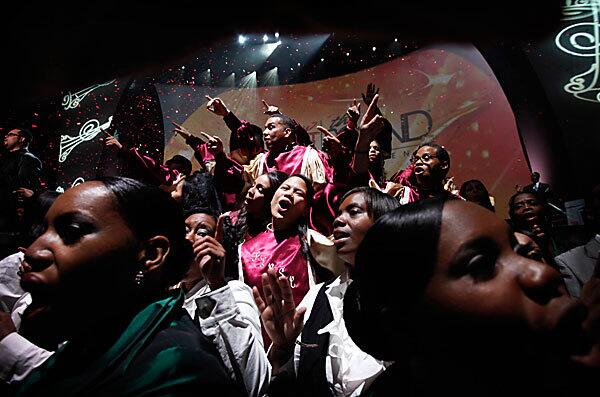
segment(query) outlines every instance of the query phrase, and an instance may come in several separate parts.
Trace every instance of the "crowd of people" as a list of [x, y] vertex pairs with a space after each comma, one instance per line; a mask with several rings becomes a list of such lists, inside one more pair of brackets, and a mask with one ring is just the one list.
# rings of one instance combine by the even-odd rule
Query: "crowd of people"
[[509, 199], [509, 219], [503, 221], [494, 212], [494, 199], [480, 180], [472, 179], [456, 189], [450, 176], [451, 158], [447, 149], [431, 141], [416, 148], [408, 166], [387, 178], [384, 163], [391, 155], [392, 126], [378, 108], [379, 95], [371, 85], [363, 98], [367, 111], [362, 115], [357, 100], [346, 111], [347, 126], [335, 134], [320, 126], [324, 150], [316, 149], [304, 127], [264, 100], [265, 128], [238, 118], [220, 98], [207, 97], [207, 110], [222, 118], [231, 133], [227, 152], [220, 136], [190, 131], [174, 122], [174, 130], [193, 150], [201, 168], [193, 172], [190, 160], [178, 154], [163, 164], [107, 134], [102, 143], [127, 160], [136, 174], [100, 178], [71, 188], [60, 194], [46, 189], [40, 178], [41, 162], [26, 149], [33, 136], [26, 129], [12, 129], [4, 138], [5, 155], [1, 158], [2, 256], [0, 263], [0, 392], [4, 395], [140, 395], [309, 396], [436, 396], [442, 393], [485, 396], [518, 394], [569, 396], [597, 387], [600, 361], [600, 184], [586, 198], [586, 223], [592, 233], [590, 242], [562, 253], [550, 220], [552, 208], [561, 205], [534, 173], [532, 184], [520, 189]]

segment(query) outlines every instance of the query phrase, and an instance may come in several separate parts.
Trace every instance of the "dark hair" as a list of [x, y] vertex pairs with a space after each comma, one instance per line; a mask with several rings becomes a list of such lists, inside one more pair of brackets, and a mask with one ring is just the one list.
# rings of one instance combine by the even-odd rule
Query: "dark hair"
[[230, 152], [242, 148], [246, 148], [251, 150], [264, 149], [263, 132], [260, 127], [245, 120], [241, 120], [241, 125], [237, 129], [237, 130], [230, 135]]
[[19, 135], [24, 138], [23, 146], [26, 147], [31, 143], [33, 139], [33, 135], [31, 131], [29, 129], [25, 128], [18, 128], [19, 130]]
[[461, 185], [459, 193], [461, 197], [466, 198], [465, 194], [468, 187], [472, 185], [478, 187], [482, 193], [480, 197], [477, 197], [476, 203], [494, 212], [495, 212], [495, 209], [491, 202], [488, 191], [482, 181], [476, 179], [472, 179], [465, 182]]
[[280, 123], [291, 129], [294, 133], [295, 132], [298, 124], [297, 123], [293, 118], [284, 114], [276, 114], [272, 116], [271, 117], [280, 119]]
[[24, 217], [23, 221], [24, 225], [24, 234], [22, 238], [22, 242], [24, 246], [28, 246], [42, 234], [44, 230], [44, 222], [45, 216], [49, 209], [60, 194], [56, 191], [46, 190], [24, 201]]
[[[266, 174], [269, 180], [270, 187], [264, 191], [264, 203], [261, 215], [262, 215], [262, 222], [253, 228], [257, 228], [264, 229], [271, 219], [270, 204], [275, 192], [285, 180], [289, 178], [289, 174], [279, 171], [272, 171]], [[248, 220], [246, 207], [244, 205], [239, 212], [236, 228], [234, 242], [235, 240], [237, 244], [242, 243], [248, 229]]]
[[391, 123], [385, 118], [383, 118], [383, 129], [379, 132], [374, 140], [380, 145], [380, 151], [381, 149], [383, 159], [388, 159], [391, 157], [392, 145], [392, 138], [393, 128]]
[[272, 171], [266, 174], [269, 180], [270, 188], [263, 190], [264, 198], [264, 205], [261, 214], [261, 219], [259, 223], [255, 225], [249, 225], [246, 207], [243, 205], [239, 212], [237, 222], [233, 225], [229, 216], [224, 217], [223, 222], [223, 245], [226, 251], [226, 268], [225, 270], [226, 276], [238, 278], [238, 247], [244, 240], [249, 228], [253, 230], [264, 230], [271, 219], [270, 204], [275, 192], [279, 187], [289, 176], [288, 174], [280, 171]]
[[219, 215], [211, 208], [209, 207], [196, 206], [186, 208], [183, 213], [184, 222], [189, 216], [196, 214], [205, 214], [211, 216], [217, 223]]
[[217, 219], [222, 212], [222, 204], [218, 196], [214, 181], [214, 177], [208, 172], [195, 171], [192, 175], [183, 182], [182, 191], [182, 198], [181, 202], [183, 211], [187, 213], [192, 208], [202, 207], [211, 208]]
[[378, 220], [382, 215], [395, 209], [400, 205], [398, 199], [371, 187], [361, 186], [352, 189], [344, 194], [339, 201], [340, 204], [348, 197], [354, 194], [362, 194], [367, 205], [367, 212], [370, 218], [374, 221]]
[[437, 257], [437, 247], [440, 235], [442, 212], [446, 198], [431, 198], [407, 204], [383, 215], [368, 231], [357, 252], [353, 282], [348, 289], [344, 299], [344, 317], [348, 331], [352, 339], [361, 349], [379, 359], [390, 360], [399, 358], [398, 334], [411, 325], [408, 318], [413, 307], [420, 301], [432, 275]]
[[183, 172], [186, 176], [191, 174], [192, 168], [192, 164], [190, 160], [185, 157], [181, 155], [174, 155], [173, 157], [165, 162], [165, 165], [169, 166], [169, 164], [174, 163], [175, 163], [181, 164], [182, 168], [181, 166]]
[[103, 184], [115, 197], [119, 212], [129, 227], [138, 238], [143, 240], [159, 235], [165, 236], [170, 241], [170, 251], [163, 268], [165, 270], [163, 274], [162, 287], [173, 285], [181, 280], [188, 268], [192, 253], [191, 246], [185, 237], [185, 227], [183, 215], [179, 206], [168, 193], [155, 186], [143, 183], [133, 179], [121, 177], [104, 177], [96, 180]]

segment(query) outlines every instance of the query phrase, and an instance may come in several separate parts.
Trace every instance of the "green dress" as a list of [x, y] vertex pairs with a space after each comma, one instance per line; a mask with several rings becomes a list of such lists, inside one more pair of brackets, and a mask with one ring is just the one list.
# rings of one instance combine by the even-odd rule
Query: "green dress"
[[[238, 396], [243, 394], [239, 386], [230, 379], [213, 344], [204, 335], [182, 307], [183, 294], [179, 293], [166, 299], [153, 303], [137, 314], [108, 350], [90, 361], [85, 358], [85, 346], [90, 346], [91, 340], [68, 342], [40, 367], [29, 375], [15, 392], [17, 396], [156, 396], [193, 396], [211, 395]], [[85, 370], [77, 370], [85, 365]]]

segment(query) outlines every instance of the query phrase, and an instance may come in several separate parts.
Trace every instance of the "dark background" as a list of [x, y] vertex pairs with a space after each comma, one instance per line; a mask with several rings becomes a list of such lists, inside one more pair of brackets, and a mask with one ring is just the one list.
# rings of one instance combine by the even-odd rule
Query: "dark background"
[[[527, 153], [545, 156], [551, 165], [541, 179], [551, 181], [557, 191], [567, 199], [579, 197], [599, 179], [595, 156], [599, 145], [597, 104], [578, 101], [559, 91], [577, 67], [570, 58], [548, 44], [565, 23], [561, 22], [561, 1], [527, 2], [516, 1], [408, 2], [385, 3], [346, 1], [310, 1], [291, 3], [175, 2], [132, 3], [112, 1], [93, 1], [69, 5], [23, 2], [4, 4], [1, 47], [4, 70], [0, 75], [0, 127], [4, 131], [17, 125], [32, 126], [37, 139], [31, 151], [40, 153], [50, 173], [56, 169], [57, 148], [51, 144], [63, 122], [56, 112], [60, 93], [79, 90], [93, 84], [125, 76], [133, 81], [154, 83], [164, 81], [190, 79], [176, 65], [188, 62], [202, 53], [217, 55], [216, 49], [241, 33], [278, 31], [285, 38], [333, 32], [320, 52], [328, 56], [328, 67], [318, 65], [320, 54], [295, 74], [280, 75], [280, 83], [293, 83], [349, 73], [383, 62], [435, 41], [471, 42], [480, 50], [496, 74], [513, 108]], [[337, 56], [340, 49], [352, 49], [352, 58]], [[219, 56], [199, 58], [199, 64], [206, 62], [218, 62]], [[398, 47], [389, 46], [393, 38], [400, 38]], [[372, 45], [386, 50], [372, 52]]]

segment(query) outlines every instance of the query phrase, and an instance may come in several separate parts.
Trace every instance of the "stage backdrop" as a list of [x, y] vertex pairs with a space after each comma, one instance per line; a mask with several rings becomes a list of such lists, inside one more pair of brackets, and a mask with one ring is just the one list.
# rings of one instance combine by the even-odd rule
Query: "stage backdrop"
[[[392, 158], [385, 163], [388, 176], [406, 165], [411, 154], [421, 142], [434, 141], [444, 146], [451, 154], [450, 175], [454, 177], [457, 188], [465, 181], [473, 178], [482, 180], [496, 200], [497, 213], [503, 217], [507, 216], [507, 200], [515, 192], [514, 185], [528, 183], [529, 169], [524, 156], [512, 110], [498, 82], [480, 53], [473, 46], [440, 45], [419, 50], [397, 59], [356, 73], [318, 81], [292, 85], [251, 88], [233, 88], [166, 85], [157, 85], [165, 126], [165, 159], [180, 153], [191, 159], [192, 153], [181, 137], [172, 135], [171, 121], [179, 122], [196, 134], [200, 130], [221, 136], [227, 145], [229, 133], [221, 118], [206, 110], [204, 95], [219, 96], [240, 119], [247, 119], [262, 126], [267, 118], [262, 112], [261, 98], [280, 107], [281, 111], [295, 118], [309, 131], [317, 147], [321, 149], [322, 137], [315, 127], [320, 124], [333, 131], [339, 131], [345, 123], [345, 113], [354, 98], [360, 99], [369, 82], [380, 88], [380, 107], [384, 115], [392, 124], [394, 129]], [[367, 107], [361, 104], [362, 113]]]

